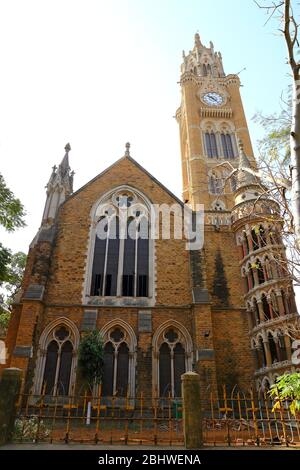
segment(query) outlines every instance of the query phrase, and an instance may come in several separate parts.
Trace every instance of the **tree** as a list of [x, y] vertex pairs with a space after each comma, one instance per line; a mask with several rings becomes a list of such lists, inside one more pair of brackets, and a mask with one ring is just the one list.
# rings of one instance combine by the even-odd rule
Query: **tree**
[[98, 330], [93, 330], [85, 335], [82, 339], [79, 346], [79, 358], [78, 362], [81, 372], [83, 378], [87, 381], [89, 385], [100, 384], [102, 380], [103, 370], [103, 357], [104, 353], [103, 346], [103, 338]]
[[295, 241], [298, 248], [300, 248], [300, 63], [296, 58], [296, 52], [299, 51], [298, 30], [299, 24], [297, 19], [294, 14], [292, 0], [274, 1], [271, 5], [262, 5], [255, 1], [259, 7], [266, 9], [269, 15], [269, 19], [277, 13], [282, 26], [280, 31], [284, 37], [287, 48], [288, 55], [287, 62], [290, 66], [292, 81], [291, 85], [292, 91], [292, 109], [290, 135], [290, 169], [291, 191], [291, 204], [293, 228], [295, 236]]
[[[8, 188], [2, 175], [0, 173], [0, 225], [4, 227], [8, 232], [12, 232], [18, 228], [25, 226], [24, 218], [25, 214], [24, 208], [19, 199], [15, 197], [12, 191]], [[6, 248], [0, 243], [0, 286], [8, 280], [9, 273], [8, 272], [8, 266], [11, 260], [12, 255], [10, 250]]]
[[26, 263], [27, 255], [22, 252], [18, 252], [11, 255], [10, 261], [7, 267], [6, 281], [3, 286], [8, 293], [6, 300], [7, 305], [10, 306], [12, 303], [16, 294], [20, 288], [22, 281]]
[[295, 416], [297, 411], [300, 411], [300, 373], [287, 373], [277, 378], [276, 382], [271, 387], [269, 394], [275, 401], [274, 405], [273, 410], [280, 409], [282, 406], [282, 402], [288, 400], [291, 413]]

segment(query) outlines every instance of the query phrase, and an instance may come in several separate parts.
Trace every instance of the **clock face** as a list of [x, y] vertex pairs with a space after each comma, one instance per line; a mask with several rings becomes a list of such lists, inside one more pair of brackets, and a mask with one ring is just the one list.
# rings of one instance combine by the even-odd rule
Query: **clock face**
[[203, 101], [210, 106], [220, 106], [223, 102], [223, 97], [219, 94], [215, 92], [209, 92], [205, 94], [204, 94], [202, 98]]

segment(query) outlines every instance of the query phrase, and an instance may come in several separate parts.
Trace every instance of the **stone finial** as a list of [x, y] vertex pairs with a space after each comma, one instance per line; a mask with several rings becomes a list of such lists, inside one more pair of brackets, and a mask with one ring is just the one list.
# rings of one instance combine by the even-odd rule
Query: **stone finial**
[[197, 46], [201, 45], [201, 42], [199, 33], [197, 32], [194, 37], [195, 41], [195, 45], [199, 45]]
[[70, 143], [67, 143], [64, 149], [65, 149], [66, 153], [70, 153], [69, 152], [71, 149]]
[[126, 148], [125, 152], [125, 156], [128, 157], [130, 156], [130, 144], [128, 141], [125, 145], [125, 150]]

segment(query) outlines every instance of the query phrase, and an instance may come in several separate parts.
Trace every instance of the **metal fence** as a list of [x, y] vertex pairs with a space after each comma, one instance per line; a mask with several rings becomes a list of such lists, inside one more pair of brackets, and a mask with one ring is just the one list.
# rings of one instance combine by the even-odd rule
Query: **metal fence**
[[[142, 393], [139, 397], [102, 397], [101, 392], [93, 396], [87, 393], [71, 396], [55, 396], [24, 394], [19, 396], [18, 411], [13, 439], [15, 442], [86, 443], [180, 446], [184, 445], [182, 414], [182, 400], [170, 396], [156, 399], [144, 398]], [[202, 429], [204, 446], [273, 446], [278, 445], [300, 447], [300, 414], [294, 416], [290, 411], [289, 402], [281, 402], [279, 409], [274, 409], [274, 402], [266, 395], [258, 398], [251, 390], [246, 393], [234, 390], [228, 394], [224, 388], [217, 398], [212, 393], [198, 401], [202, 409]]]
[[274, 402], [266, 392], [264, 396], [259, 397], [251, 390], [246, 393], [234, 390], [228, 395], [225, 386], [217, 399], [212, 393], [207, 399], [202, 401], [203, 417], [203, 437], [205, 445], [214, 446], [272, 446], [279, 445], [300, 447], [300, 414], [294, 416], [291, 412], [289, 407], [290, 403], [286, 401], [279, 403], [279, 408], [274, 408]]
[[86, 393], [84, 395], [72, 396], [21, 395], [18, 404], [18, 412], [13, 439], [16, 442], [48, 442], [53, 443], [64, 442], [116, 444], [167, 445], [172, 446], [183, 445], [182, 412], [181, 401], [170, 397], [152, 400], [144, 399], [143, 394], [134, 398], [128, 397], [124, 398], [112, 397], [91, 396]]

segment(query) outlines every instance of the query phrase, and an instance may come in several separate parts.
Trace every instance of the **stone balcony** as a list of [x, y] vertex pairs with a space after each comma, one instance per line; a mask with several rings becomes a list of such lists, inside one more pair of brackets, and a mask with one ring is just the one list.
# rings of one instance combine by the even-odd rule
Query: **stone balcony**
[[255, 371], [254, 375], [257, 376], [262, 375], [266, 375], [267, 373], [277, 371], [275, 370], [286, 369], [287, 367], [291, 367], [293, 364], [291, 360], [285, 360], [287, 361], [275, 362], [272, 365], [261, 368], [256, 371]]
[[256, 333], [262, 329], [271, 326], [279, 324], [284, 323], [298, 319], [299, 321], [300, 317], [299, 315], [296, 311], [296, 313], [289, 314], [287, 315], [279, 316], [275, 318], [261, 322], [253, 328], [250, 332], [251, 336], [252, 335]]

